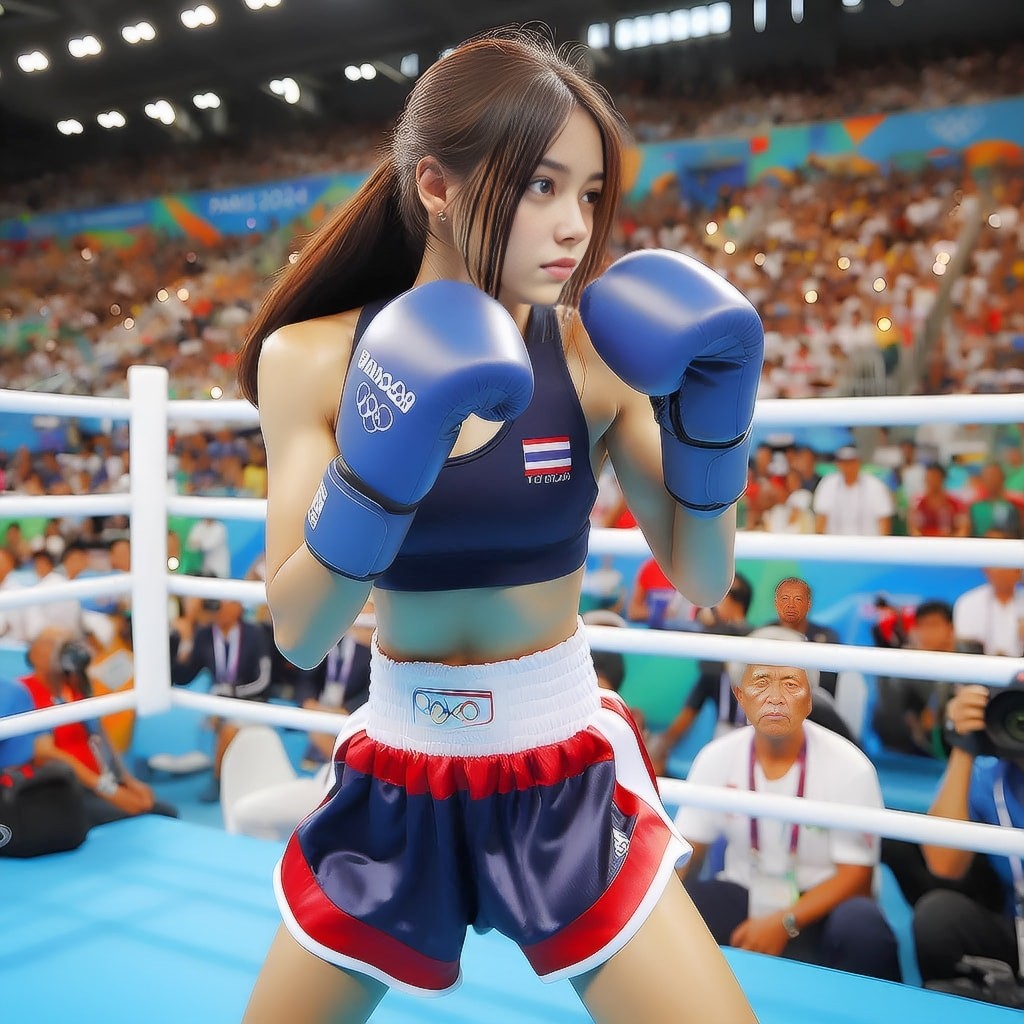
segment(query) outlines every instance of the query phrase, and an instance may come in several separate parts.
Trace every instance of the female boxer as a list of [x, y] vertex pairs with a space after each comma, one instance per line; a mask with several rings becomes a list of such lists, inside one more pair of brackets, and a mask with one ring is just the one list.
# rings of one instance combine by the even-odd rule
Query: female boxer
[[599, 278], [621, 186], [622, 125], [604, 94], [542, 39], [511, 31], [465, 43], [430, 68], [413, 88], [383, 161], [352, 200], [318, 231], [270, 291], [239, 360], [242, 390], [259, 408], [268, 451], [267, 586], [277, 642], [292, 662], [312, 667], [330, 649], [374, 590], [377, 619], [369, 702], [348, 719], [335, 750], [335, 786], [293, 834], [274, 878], [284, 922], [254, 989], [246, 1024], [366, 1020], [389, 987], [440, 995], [456, 986], [466, 927], [497, 928], [519, 944], [544, 980], [570, 978], [596, 1021], [748, 1022], [754, 1017], [721, 954], [675, 878], [674, 864], [689, 853], [661, 806], [641, 743], [620, 700], [599, 690], [577, 614], [597, 472], [607, 455], [653, 552], [677, 587], [698, 605], [713, 605], [732, 583], [736, 498], [745, 479], [746, 436], [760, 364], [760, 324], [743, 297], [698, 264], [667, 254], [621, 262]]

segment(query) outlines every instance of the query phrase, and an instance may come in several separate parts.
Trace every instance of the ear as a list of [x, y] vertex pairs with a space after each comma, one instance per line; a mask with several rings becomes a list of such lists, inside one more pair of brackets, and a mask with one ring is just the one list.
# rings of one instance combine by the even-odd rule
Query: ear
[[423, 157], [416, 166], [416, 180], [417, 192], [431, 222], [435, 222], [439, 214], [444, 213], [451, 201], [451, 191], [443, 170], [435, 157]]

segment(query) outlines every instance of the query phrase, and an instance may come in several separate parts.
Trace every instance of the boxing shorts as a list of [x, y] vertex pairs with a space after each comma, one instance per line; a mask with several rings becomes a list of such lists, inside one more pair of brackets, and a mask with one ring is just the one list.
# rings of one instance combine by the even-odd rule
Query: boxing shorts
[[275, 872], [275, 889], [286, 926], [301, 946], [326, 961], [422, 996], [452, 991], [461, 981], [460, 956], [467, 928], [496, 929], [519, 945], [542, 980], [555, 981], [584, 973], [608, 961], [637, 932], [657, 902], [677, 865], [691, 853], [661, 805], [649, 760], [629, 712], [617, 695], [598, 687], [582, 626], [571, 638], [550, 649], [506, 662], [453, 667], [432, 663], [392, 662], [373, 644], [369, 702], [348, 718], [335, 748], [333, 786], [321, 805], [298, 825]]

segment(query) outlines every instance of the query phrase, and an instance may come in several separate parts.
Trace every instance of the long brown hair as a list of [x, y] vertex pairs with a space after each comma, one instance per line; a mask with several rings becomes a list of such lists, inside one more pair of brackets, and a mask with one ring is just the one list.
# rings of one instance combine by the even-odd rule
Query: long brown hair
[[455, 239], [473, 283], [492, 296], [498, 296], [507, 243], [518, 204], [541, 159], [576, 107], [591, 114], [602, 137], [605, 181], [586, 257], [563, 291], [561, 303], [574, 309], [584, 286], [601, 271], [620, 195], [624, 125], [605, 92], [539, 32], [508, 28], [467, 41], [430, 67], [412, 89], [382, 161], [354, 196], [313, 233], [294, 264], [287, 266], [273, 283], [250, 327], [239, 355], [238, 379], [243, 396], [256, 405], [258, 359], [264, 338], [286, 324], [344, 311], [403, 292], [414, 284], [428, 241], [427, 216], [416, 191], [415, 168], [424, 156], [436, 158], [446, 176], [462, 185], [451, 208]]

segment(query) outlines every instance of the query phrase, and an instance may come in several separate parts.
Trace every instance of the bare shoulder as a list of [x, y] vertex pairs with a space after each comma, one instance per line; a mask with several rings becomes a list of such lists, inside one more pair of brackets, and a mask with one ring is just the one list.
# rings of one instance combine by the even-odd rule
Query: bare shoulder
[[259, 364], [259, 391], [261, 419], [283, 415], [307, 420], [313, 417], [326, 416], [332, 420], [337, 408], [352, 348], [359, 310], [347, 312], [285, 325], [266, 338], [261, 350]]

